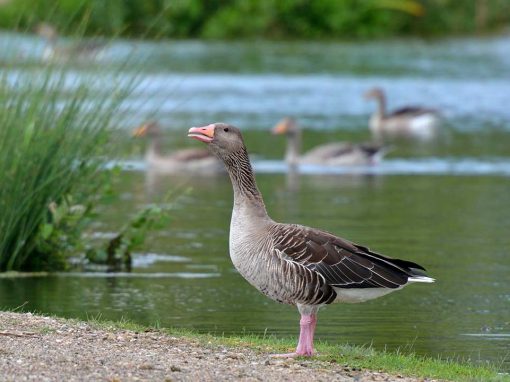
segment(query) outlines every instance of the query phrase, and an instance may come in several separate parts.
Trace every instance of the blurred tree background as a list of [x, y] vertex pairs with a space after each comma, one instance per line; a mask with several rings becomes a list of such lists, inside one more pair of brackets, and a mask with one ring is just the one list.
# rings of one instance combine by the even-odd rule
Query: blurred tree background
[[2, 0], [0, 7], [0, 28], [32, 30], [38, 22], [45, 21], [55, 25], [63, 34], [76, 32], [93, 35], [157, 38], [195, 38], [218, 39], [254, 38], [283, 39], [362, 39], [412, 35], [425, 37], [494, 32], [502, 29], [510, 23], [510, 0], [256, 0], [44, 0]]

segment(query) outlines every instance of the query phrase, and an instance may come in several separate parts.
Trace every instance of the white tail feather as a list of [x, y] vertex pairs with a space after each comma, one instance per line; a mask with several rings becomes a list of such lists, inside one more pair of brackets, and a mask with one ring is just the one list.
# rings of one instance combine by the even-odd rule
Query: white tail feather
[[408, 278], [408, 282], [418, 282], [431, 283], [435, 282], [435, 279], [425, 276], [414, 276], [416, 277], [412, 277]]

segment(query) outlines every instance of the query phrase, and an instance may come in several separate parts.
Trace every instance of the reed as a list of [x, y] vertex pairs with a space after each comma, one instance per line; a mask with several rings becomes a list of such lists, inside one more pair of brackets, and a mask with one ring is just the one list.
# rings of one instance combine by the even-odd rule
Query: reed
[[52, 270], [64, 267], [63, 253], [52, 249], [48, 242], [48, 226], [58, 223], [57, 207], [65, 204], [73, 214], [89, 207], [105, 177], [100, 170], [107, 158], [105, 152], [111, 153], [114, 148], [108, 139], [122, 103], [134, 88], [136, 81], [122, 81], [118, 74], [101, 72], [102, 74], [75, 72], [65, 66], [49, 65], [28, 70], [5, 70], [0, 77], [0, 173], [3, 179], [0, 184], [0, 271], [15, 270]]

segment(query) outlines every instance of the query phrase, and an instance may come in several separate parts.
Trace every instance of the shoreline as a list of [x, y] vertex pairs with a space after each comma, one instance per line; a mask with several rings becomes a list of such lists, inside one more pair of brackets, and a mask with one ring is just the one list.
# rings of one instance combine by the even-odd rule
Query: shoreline
[[[95, 381], [99, 380], [116, 381], [359, 381], [397, 381], [408, 382], [441, 380], [449, 378], [430, 379], [422, 369], [412, 373], [404, 368], [406, 360], [413, 356], [389, 355], [400, 360], [402, 372], [389, 372], [377, 366], [377, 357], [388, 355], [364, 348], [372, 370], [353, 362], [364, 357], [360, 352], [349, 361], [346, 348], [336, 348], [335, 355], [319, 344], [319, 356], [311, 358], [281, 359], [270, 357], [271, 353], [285, 349], [291, 345], [290, 340], [280, 341], [248, 337], [217, 337], [175, 330], [151, 329], [124, 322], [117, 323], [94, 321], [88, 322], [26, 313], [0, 312], [0, 374], [5, 381], [29, 380], [48, 381]], [[446, 361], [429, 360], [452, 370], [465, 367], [460, 374], [452, 375], [452, 380], [509, 380], [488, 369], [465, 366]], [[476, 368], [480, 375], [473, 374]], [[417, 359], [425, 364], [425, 359]]]

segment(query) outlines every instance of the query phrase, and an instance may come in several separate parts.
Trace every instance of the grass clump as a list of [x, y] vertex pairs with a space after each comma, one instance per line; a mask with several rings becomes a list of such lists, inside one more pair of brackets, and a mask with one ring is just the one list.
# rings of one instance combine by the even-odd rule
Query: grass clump
[[84, 216], [93, 204], [108, 175], [100, 170], [107, 159], [104, 153], [112, 151], [109, 136], [122, 102], [133, 89], [134, 84], [122, 85], [115, 74], [106, 79], [107, 74], [96, 75], [73, 72], [61, 66], [46, 66], [29, 71], [6, 70], [0, 78], [0, 171], [3, 175], [0, 190], [0, 271], [18, 270], [29, 271], [63, 269], [66, 263], [65, 257], [81, 231]]

